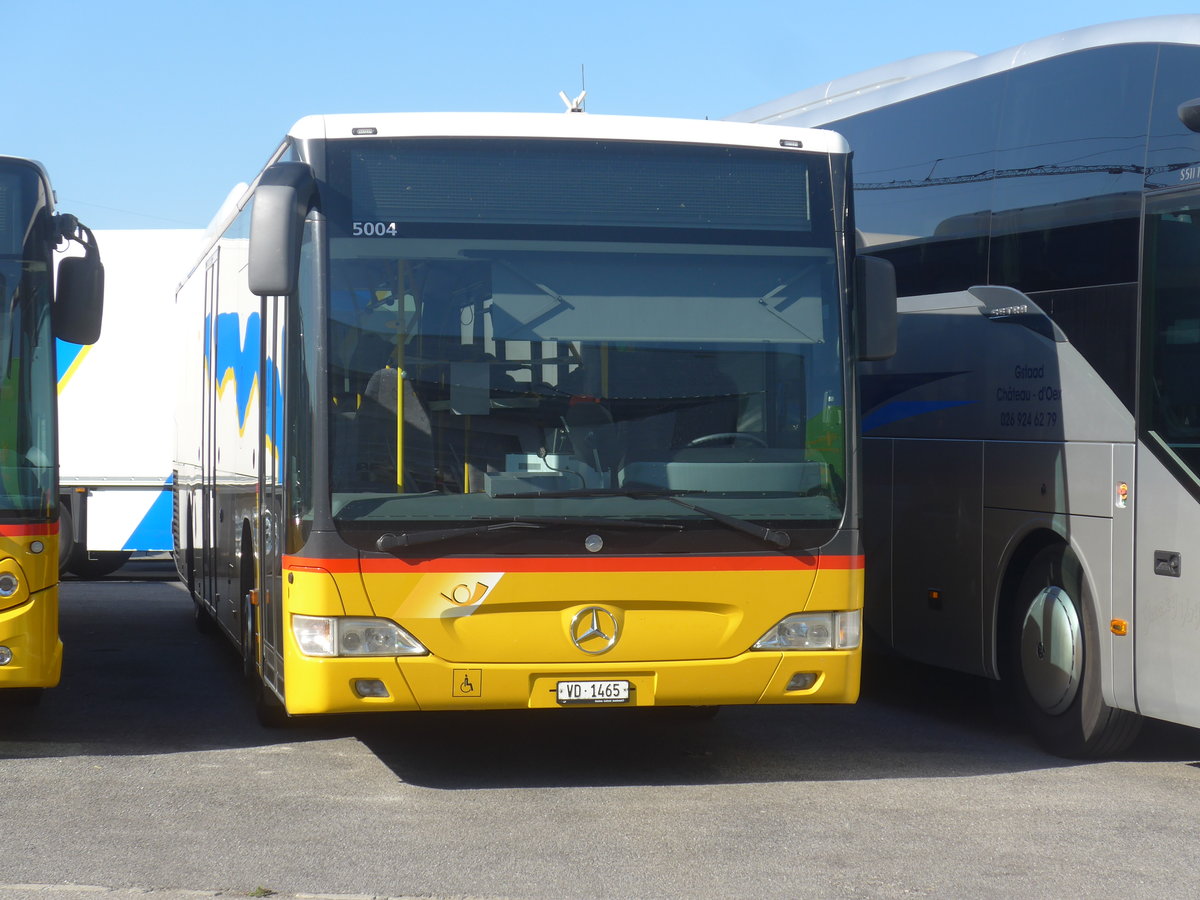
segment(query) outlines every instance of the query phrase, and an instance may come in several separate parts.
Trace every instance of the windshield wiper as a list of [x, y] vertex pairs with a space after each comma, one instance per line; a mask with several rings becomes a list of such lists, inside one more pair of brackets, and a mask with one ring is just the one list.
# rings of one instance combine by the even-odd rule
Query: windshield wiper
[[376, 548], [383, 552], [391, 552], [415, 546], [496, 532], [512, 528], [546, 529], [550, 527], [568, 525], [599, 529], [633, 529], [682, 531], [684, 527], [680, 524], [564, 516], [541, 516], [537, 517], [517, 517], [474, 525], [414, 532], [389, 532], [382, 535], [376, 541]]
[[390, 552], [423, 544], [435, 543], [462, 537], [468, 537], [518, 527], [539, 529], [548, 527], [547, 523], [518, 520], [506, 520], [477, 525], [413, 532], [390, 532], [382, 534], [376, 541], [376, 548], [383, 552]]
[[768, 528], [700, 506], [689, 503], [674, 496], [669, 495], [662, 498], [701, 514], [736, 531], [752, 536], [781, 549], [789, 547], [791, 543], [790, 535], [786, 532], [781, 530]]
[[515, 493], [495, 495], [495, 499], [536, 497], [541, 498], [598, 497], [628, 497], [634, 499], [664, 499], [705, 516], [729, 528], [763, 541], [781, 549], [789, 547], [792, 540], [787, 532], [766, 527], [682, 500], [678, 495], [692, 495], [705, 492], [650, 488], [644, 490], [616, 488], [596, 488], [570, 491]]
[[544, 498], [548, 499], [602, 497], [627, 497], [635, 499], [667, 498], [679, 494], [693, 494], [697, 491], [685, 491], [657, 488], [638, 489], [618, 488], [581, 488], [577, 489], [550, 491], [536, 491], [501, 493], [494, 494], [492, 499], [515, 499]]

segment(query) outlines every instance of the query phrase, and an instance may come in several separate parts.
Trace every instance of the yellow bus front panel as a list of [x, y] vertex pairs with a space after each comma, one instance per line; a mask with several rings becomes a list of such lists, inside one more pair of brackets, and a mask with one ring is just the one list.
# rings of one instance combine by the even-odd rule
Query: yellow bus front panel
[[[860, 648], [801, 650], [751, 649], [777, 622], [793, 613], [828, 611], [854, 613], [861, 610], [862, 570], [859, 558], [785, 562], [753, 558], [704, 561], [624, 560], [597, 567], [526, 559], [501, 571], [496, 559], [455, 562], [382, 566], [364, 571], [331, 561], [290, 569], [285, 600], [284, 675], [286, 708], [293, 714], [370, 710], [548, 708], [574, 705], [560, 685], [617, 690], [616, 697], [581, 700], [579, 705], [671, 706], [855, 702], [859, 693]], [[290, 626], [291, 615], [377, 617], [398, 623], [430, 651], [420, 656], [319, 658], [302, 653]], [[592, 628], [605, 637], [586, 637]]]
[[18, 526], [0, 526], [0, 662], [0, 689], [53, 687], [59, 683], [63, 652], [58, 627], [57, 535], [46, 532], [44, 525], [34, 529]]

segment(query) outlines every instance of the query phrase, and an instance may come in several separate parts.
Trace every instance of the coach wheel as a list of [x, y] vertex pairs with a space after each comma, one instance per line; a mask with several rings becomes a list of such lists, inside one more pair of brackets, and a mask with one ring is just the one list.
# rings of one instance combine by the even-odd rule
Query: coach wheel
[[1039, 590], [1026, 610], [1020, 628], [1019, 647], [1021, 672], [1029, 697], [1039, 710], [1048, 715], [1057, 715], [1068, 709], [1077, 696], [1081, 681], [1084, 641], [1079, 615], [1074, 600], [1060, 586], [1046, 586]]
[[1078, 560], [1066, 545], [1055, 545], [1041, 550], [1028, 565], [1016, 590], [1009, 627], [1009, 683], [1026, 722], [1041, 744], [1052, 753], [1067, 757], [1095, 757], [1119, 753], [1131, 744], [1140, 727], [1140, 716], [1107, 706], [1103, 700], [1098, 652], [1099, 632], [1091, 600]]

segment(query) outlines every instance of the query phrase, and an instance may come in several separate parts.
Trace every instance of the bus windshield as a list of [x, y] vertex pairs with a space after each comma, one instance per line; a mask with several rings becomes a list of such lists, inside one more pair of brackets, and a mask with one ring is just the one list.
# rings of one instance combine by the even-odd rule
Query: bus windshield
[[37, 170], [27, 163], [0, 161], [0, 516], [48, 516], [55, 505], [53, 341], [50, 318], [51, 275], [45, 233], [44, 198]]
[[[503, 155], [475, 145], [448, 164], [422, 140], [415, 163], [396, 142], [360, 143], [329, 153], [333, 195], [345, 198], [340, 217], [330, 219], [327, 309], [330, 480], [335, 520], [352, 528], [530, 517], [701, 519], [681, 498], [731, 516], [784, 527], [833, 527], [843, 516], [845, 461], [839, 277], [828, 189], [801, 154], [746, 150], [745, 160], [725, 149], [654, 146], [644, 165], [683, 175], [645, 180], [657, 194], [626, 183], [640, 174], [636, 166], [612, 164], [624, 147], [542, 141], [528, 162], [510, 141]], [[709, 169], [734, 169], [746, 190], [731, 196]], [[587, 217], [571, 193], [546, 187], [586, 183]]]

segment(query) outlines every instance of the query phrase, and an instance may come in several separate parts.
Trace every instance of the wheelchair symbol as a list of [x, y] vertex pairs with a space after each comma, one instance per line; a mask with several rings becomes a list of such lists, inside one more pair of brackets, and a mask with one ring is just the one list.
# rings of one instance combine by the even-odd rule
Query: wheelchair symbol
[[455, 669], [453, 671], [452, 696], [465, 698], [482, 696], [482, 669]]

